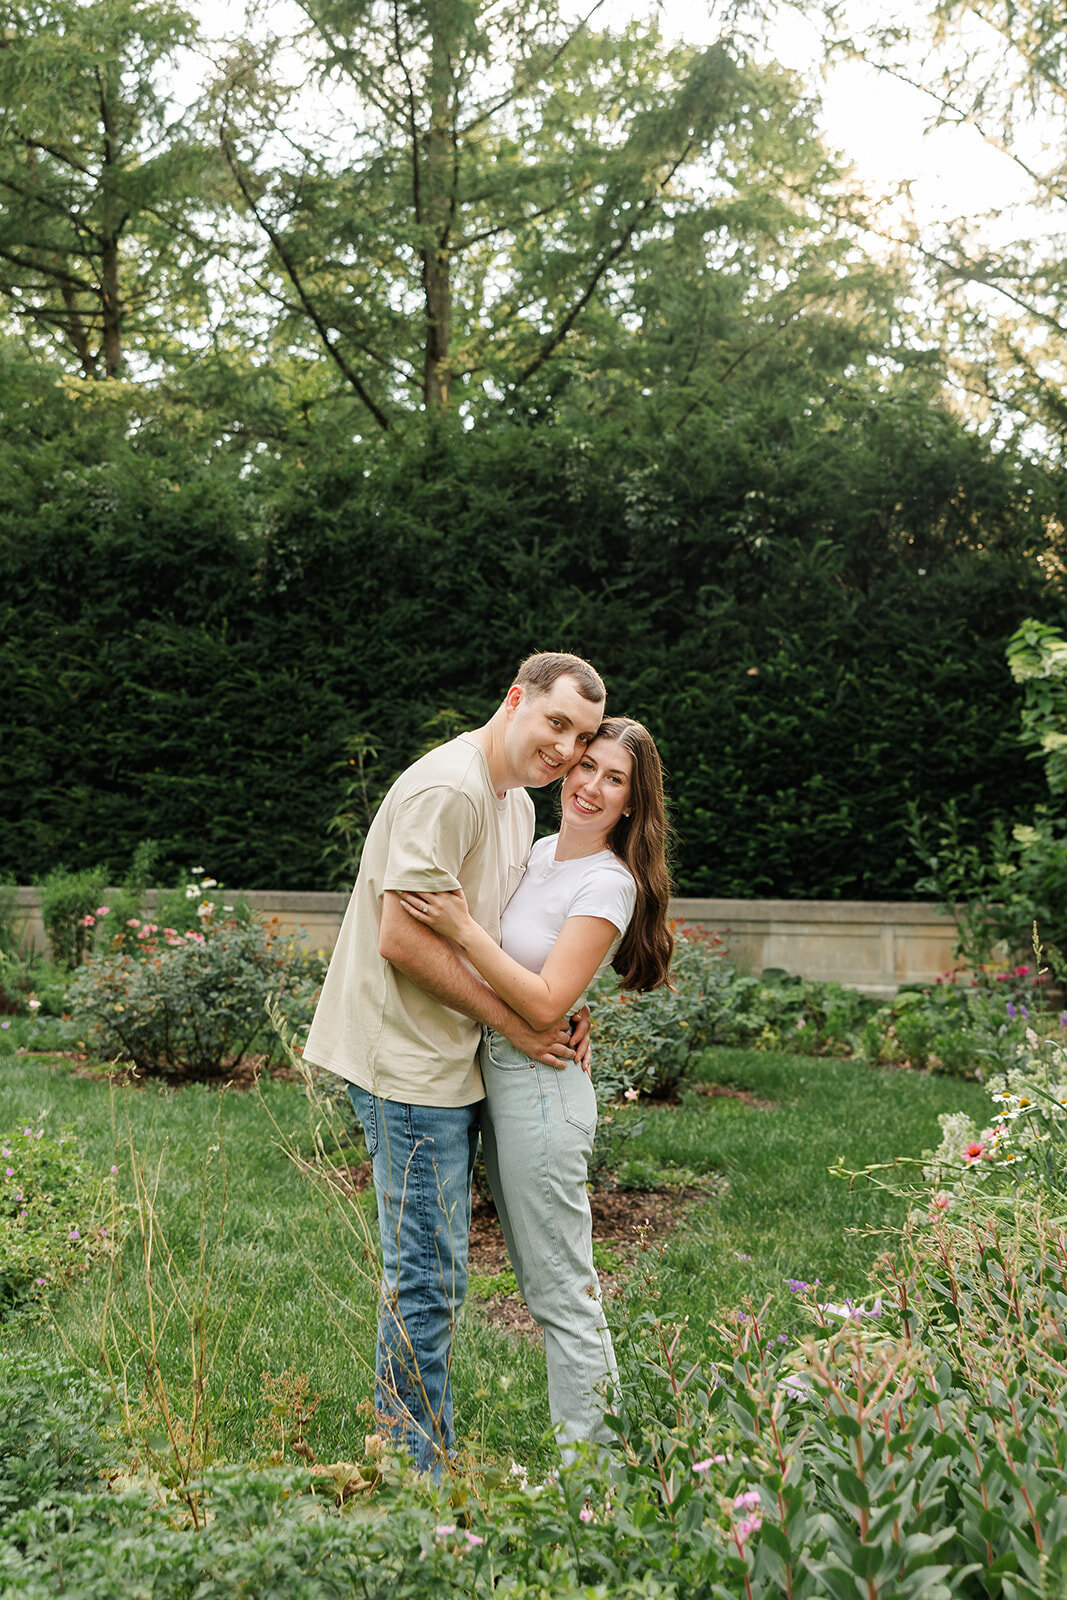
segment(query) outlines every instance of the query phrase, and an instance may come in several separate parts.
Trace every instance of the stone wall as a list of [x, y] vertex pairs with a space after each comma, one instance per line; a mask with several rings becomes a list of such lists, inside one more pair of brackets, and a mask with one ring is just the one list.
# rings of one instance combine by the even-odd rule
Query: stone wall
[[[929, 902], [847, 902], [681, 898], [672, 901], [671, 914], [680, 922], [722, 932], [731, 958], [742, 971], [758, 973], [767, 967], [810, 978], [837, 981], [879, 995], [890, 995], [903, 983], [931, 981], [952, 965], [953, 922]], [[347, 894], [318, 892], [228, 891], [228, 897], [243, 896], [262, 916], [277, 917], [285, 929], [303, 929], [311, 949], [332, 950], [348, 900]], [[23, 946], [43, 949], [46, 945], [37, 889], [19, 888], [16, 897], [24, 928]], [[146, 895], [146, 909], [151, 909], [153, 894]]]

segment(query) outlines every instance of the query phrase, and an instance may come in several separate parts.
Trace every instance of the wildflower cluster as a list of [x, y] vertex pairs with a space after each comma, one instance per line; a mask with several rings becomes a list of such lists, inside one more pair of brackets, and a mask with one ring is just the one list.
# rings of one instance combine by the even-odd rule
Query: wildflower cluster
[[[980, 1129], [966, 1113], [945, 1113], [939, 1119], [943, 1139], [925, 1169], [926, 1178], [952, 1188], [1004, 1169], [1012, 1169], [1013, 1175], [1059, 1187], [1063, 1145], [1067, 1144], [1067, 1047], [1053, 1040], [1040, 1040], [1033, 1030], [1028, 1030], [1023, 1044], [1016, 1048], [1011, 1066], [989, 1083], [994, 1112], [988, 1124]], [[947, 1209], [948, 1201], [935, 1198], [931, 1210]]]
[[[0, 1312], [27, 1299], [38, 1298], [112, 1248], [115, 1210], [108, 1184], [79, 1157], [75, 1135], [68, 1130], [52, 1137], [41, 1124], [18, 1126], [0, 1141]], [[109, 1183], [113, 1183], [117, 1170], [113, 1168]]]

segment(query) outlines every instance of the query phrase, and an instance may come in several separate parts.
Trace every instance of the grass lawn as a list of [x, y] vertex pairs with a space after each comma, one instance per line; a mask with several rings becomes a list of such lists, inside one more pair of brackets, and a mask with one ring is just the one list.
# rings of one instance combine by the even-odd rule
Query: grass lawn
[[[199, 1312], [213, 1357], [209, 1388], [215, 1456], [222, 1460], [266, 1459], [269, 1410], [262, 1375], [305, 1377], [321, 1401], [306, 1437], [319, 1461], [357, 1459], [371, 1425], [366, 1409], [373, 1356], [376, 1285], [374, 1261], [361, 1232], [374, 1213], [371, 1194], [350, 1202], [325, 1194], [301, 1175], [282, 1144], [308, 1159], [314, 1155], [313, 1113], [297, 1085], [274, 1082], [253, 1093], [110, 1087], [37, 1060], [7, 1057], [0, 1067], [0, 1133], [46, 1112], [51, 1130], [71, 1126], [104, 1179], [115, 1164], [119, 1193], [133, 1203], [135, 1166], [147, 1173], [159, 1232], [153, 1260], [154, 1300], [147, 1294], [140, 1229], [128, 1230], [122, 1266], [128, 1301], [118, 1347], [133, 1398], [141, 1391], [138, 1361], [153, 1307], [167, 1384], [179, 1413], [189, 1413], [190, 1322]], [[892, 1220], [883, 1192], [830, 1178], [826, 1169], [840, 1157], [853, 1168], [937, 1145], [937, 1113], [962, 1108], [981, 1118], [988, 1100], [980, 1085], [833, 1060], [721, 1049], [703, 1057], [696, 1084], [732, 1086], [749, 1097], [686, 1092], [676, 1107], [648, 1107], [643, 1131], [625, 1153], [725, 1177], [726, 1183], [691, 1209], [652, 1267], [662, 1313], [690, 1319], [691, 1329], [771, 1294], [773, 1328], [787, 1334], [801, 1323], [785, 1279], [819, 1279], [829, 1297], [863, 1296], [865, 1269], [886, 1244], [872, 1230]], [[454, 1386], [458, 1424], [475, 1454], [551, 1465], [542, 1353], [485, 1322], [469, 1304], [456, 1345]], [[96, 1368], [107, 1273], [100, 1267], [55, 1301], [51, 1313], [0, 1326], [7, 1349], [68, 1350]], [[352, 1146], [338, 1158], [359, 1159]]]

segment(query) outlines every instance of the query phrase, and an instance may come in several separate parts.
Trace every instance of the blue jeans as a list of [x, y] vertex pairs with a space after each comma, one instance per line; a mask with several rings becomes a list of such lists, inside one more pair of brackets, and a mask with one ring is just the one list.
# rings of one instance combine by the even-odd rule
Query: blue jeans
[[455, 1446], [450, 1376], [453, 1331], [466, 1289], [472, 1177], [479, 1132], [480, 1104], [459, 1108], [427, 1107], [383, 1100], [352, 1084], [349, 1095], [363, 1128], [372, 1162], [381, 1237], [383, 1268], [378, 1318], [375, 1405], [379, 1428], [410, 1454], [417, 1468], [439, 1477], [443, 1461]]
[[597, 1118], [596, 1096], [590, 1079], [574, 1062], [562, 1070], [532, 1062], [496, 1032], [488, 1031], [479, 1057], [486, 1089], [482, 1134], [485, 1165], [519, 1289], [545, 1337], [550, 1414], [565, 1462], [574, 1458], [574, 1446], [583, 1441], [606, 1447], [614, 1437], [603, 1420], [618, 1373], [592, 1257], [592, 1223], [586, 1183]]

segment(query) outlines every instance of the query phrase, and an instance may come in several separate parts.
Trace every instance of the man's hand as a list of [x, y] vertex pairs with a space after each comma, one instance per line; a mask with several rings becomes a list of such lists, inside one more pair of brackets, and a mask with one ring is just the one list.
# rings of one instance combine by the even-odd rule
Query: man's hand
[[569, 1020], [571, 1025], [570, 1044], [574, 1050], [577, 1063], [587, 1075], [591, 1075], [592, 1048], [591, 1043], [591, 1016], [588, 1006], [583, 1006], [579, 1011], [574, 1013]]
[[516, 1016], [514, 1023], [499, 1029], [510, 1042], [532, 1060], [560, 1069], [567, 1068], [575, 1058], [568, 1018], [544, 1030], [536, 1030]]

